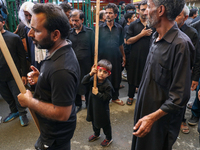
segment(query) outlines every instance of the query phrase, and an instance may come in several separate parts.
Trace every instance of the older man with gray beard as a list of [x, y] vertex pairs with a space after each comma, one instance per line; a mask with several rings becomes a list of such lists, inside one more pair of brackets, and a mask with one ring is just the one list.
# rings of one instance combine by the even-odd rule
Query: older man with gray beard
[[171, 150], [174, 143], [178, 135], [181, 123], [184, 105], [186, 104], [190, 96], [191, 72], [192, 60], [194, 60], [194, 47], [189, 38], [184, 33], [180, 31], [174, 20], [180, 13], [184, 7], [185, 1], [183, 0], [148, 0], [146, 12], [148, 19], [148, 26], [156, 28], [157, 32], [153, 33], [151, 45], [142, 77], [139, 88], [138, 97], [136, 104], [134, 118], [134, 128], [132, 144], [132, 150]]

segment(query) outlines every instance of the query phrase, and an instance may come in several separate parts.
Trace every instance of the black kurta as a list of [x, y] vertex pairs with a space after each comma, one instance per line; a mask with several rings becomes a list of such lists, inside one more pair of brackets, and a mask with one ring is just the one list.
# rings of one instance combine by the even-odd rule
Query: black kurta
[[199, 81], [200, 73], [200, 49], [199, 44], [198, 33], [196, 29], [192, 27], [187, 25], [188, 24], [184, 24], [180, 29], [182, 31], [190, 38], [195, 48], [196, 56], [195, 54], [196, 58], [195, 56], [195, 61], [192, 72], [192, 80], [195, 81]]
[[112, 73], [109, 77], [109, 79], [111, 82], [114, 88], [119, 88], [121, 80], [122, 62], [122, 56], [119, 48], [123, 43], [124, 42], [123, 29], [118, 23], [114, 23], [114, 25], [111, 30], [110, 32], [110, 30], [106, 23], [105, 21], [105, 23], [100, 25], [99, 28], [99, 50], [98, 48], [99, 56], [99, 60], [104, 59], [105, 59], [109, 60], [112, 64]]
[[82, 84], [89, 86], [90, 86], [89, 100], [88, 103], [87, 112], [87, 116], [86, 120], [88, 121], [92, 121], [93, 122], [95, 127], [98, 128], [102, 128], [109, 124], [110, 122], [110, 115], [109, 106], [109, 102], [112, 96], [112, 93], [113, 89], [112, 85], [108, 79], [105, 79], [103, 83], [97, 83], [98, 90], [98, 94], [96, 95], [92, 94], [93, 78], [89, 74], [85, 76], [84, 77], [82, 80]]
[[[129, 84], [134, 85], [137, 87], [139, 86], [143, 71], [148, 53], [149, 53], [149, 47], [151, 36], [147, 36], [143, 37], [133, 44], [131, 44], [131, 49], [129, 59], [129, 65], [127, 74], [128, 82]], [[141, 23], [140, 19], [137, 19], [137, 20], [131, 23], [126, 34], [126, 40], [139, 34], [144, 29], [144, 25]], [[148, 27], [147, 28], [148, 30]]]
[[150, 132], [144, 137], [140, 138], [133, 136], [132, 145], [132, 150], [171, 150], [174, 143], [178, 135], [180, 128], [182, 117], [183, 107], [188, 101], [190, 96], [191, 72], [192, 60], [194, 60], [194, 49], [193, 45], [187, 35], [178, 29], [177, 25], [174, 25], [164, 36], [161, 40], [157, 42], [155, 41], [158, 35], [157, 32], [153, 34], [152, 44], [148, 55], [143, 74], [139, 88], [138, 97], [136, 104], [134, 118], [134, 125], [141, 118], [160, 109], [168, 114], [158, 120], [154, 123]]
[[[70, 32], [68, 38], [72, 43], [72, 47], [75, 53], [79, 63], [81, 71], [81, 75], [80, 82], [84, 76], [85, 75], [89, 73], [91, 68], [93, 64], [94, 44], [94, 33], [92, 29], [87, 27], [83, 26], [81, 31], [78, 34], [76, 33], [74, 28], [70, 30]], [[78, 92], [79, 95], [84, 95], [86, 92], [85, 86], [84, 86], [80, 84]]]

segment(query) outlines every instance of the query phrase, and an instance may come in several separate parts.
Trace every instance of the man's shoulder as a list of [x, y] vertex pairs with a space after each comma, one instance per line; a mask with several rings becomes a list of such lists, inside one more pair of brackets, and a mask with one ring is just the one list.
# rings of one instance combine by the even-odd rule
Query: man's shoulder
[[86, 31], [91, 32], [93, 32], [93, 29], [88, 27], [85, 27]]
[[6, 32], [2, 34], [4, 38], [5, 37], [8, 37], [9, 39], [13, 38], [11, 39], [19, 39], [17, 38], [21, 39], [20, 38], [18, 35], [6, 30]]

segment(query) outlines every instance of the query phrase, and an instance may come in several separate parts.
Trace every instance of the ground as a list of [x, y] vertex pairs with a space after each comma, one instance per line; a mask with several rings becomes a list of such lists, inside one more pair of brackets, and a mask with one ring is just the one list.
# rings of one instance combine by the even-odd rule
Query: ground
[[[88, 137], [93, 133], [91, 123], [86, 121], [86, 110], [85, 108], [77, 114], [77, 126], [73, 137], [71, 141], [71, 150], [100, 150], [104, 149], [111, 150], [130, 150], [131, 148], [133, 125], [133, 120], [135, 103], [131, 106], [120, 106], [114, 103], [110, 103], [111, 121], [113, 137], [113, 142], [110, 146], [106, 148], [101, 148], [100, 144], [105, 138], [101, 130], [101, 138], [94, 142], [88, 142]], [[19, 118], [16, 119], [8, 123], [0, 123], [0, 150], [34, 150], [34, 145], [39, 135], [39, 133], [31, 117], [30, 113], [28, 113], [28, 117], [31, 123], [26, 127], [21, 127], [19, 122]], [[184, 134], [180, 132], [176, 142], [173, 147], [173, 150], [200, 150], [199, 143], [199, 135], [197, 131], [197, 126], [189, 126], [190, 130], [190, 134]], [[7, 103], [0, 97], [0, 114], [4, 119], [9, 113], [9, 109]], [[120, 90], [120, 98], [125, 102], [127, 98], [127, 88], [128, 86], [126, 81], [121, 83], [126, 87]], [[186, 114], [186, 119], [190, 119], [191, 112], [188, 108]], [[195, 92], [191, 92], [191, 102], [195, 97]]]

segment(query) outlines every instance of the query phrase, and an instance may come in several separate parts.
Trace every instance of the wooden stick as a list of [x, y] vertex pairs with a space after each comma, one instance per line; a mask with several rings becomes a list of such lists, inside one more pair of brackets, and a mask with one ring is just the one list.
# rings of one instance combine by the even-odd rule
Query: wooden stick
[[[13, 60], [9, 51], [5, 42], [1, 33], [0, 31], [0, 44], [1, 42], [0, 46], [1, 50], [8, 65], [14, 78], [21, 93], [24, 93], [22, 94], [26, 93], [26, 89], [24, 85], [23, 84], [22, 80], [20, 76]], [[39, 131], [40, 131], [38, 119], [37, 119], [34, 111], [30, 109], [29, 110], [34, 121]]]
[[[100, 0], [96, 0], [96, 18], [95, 33], [95, 48], [94, 59], [94, 63], [97, 70], [98, 55], [98, 48], [99, 34], [99, 18], [100, 4]], [[94, 77], [94, 82], [93, 85], [95, 89], [97, 86], [97, 74], [95, 74]]]

